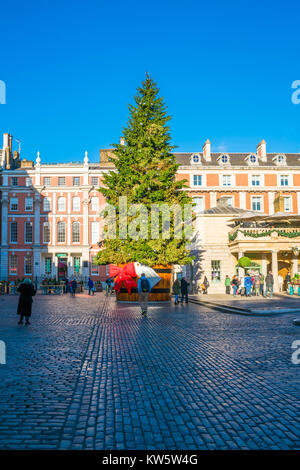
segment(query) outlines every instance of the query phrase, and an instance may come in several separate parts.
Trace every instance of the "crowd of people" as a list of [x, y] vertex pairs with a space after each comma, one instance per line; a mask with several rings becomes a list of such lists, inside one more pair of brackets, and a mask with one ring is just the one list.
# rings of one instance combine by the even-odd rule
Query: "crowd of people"
[[[235, 296], [239, 295], [248, 297], [252, 296], [256, 296], [273, 297], [274, 277], [270, 270], [265, 277], [264, 274], [257, 272], [252, 274], [248, 273], [241, 277], [234, 275], [231, 279], [227, 274], [225, 280], [225, 290], [226, 294], [230, 295], [231, 293]], [[284, 280], [288, 288], [291, 282], [291, 277], [289, 272], [283, 280], [283, 275], [279, 274], [278, 279], [279, 291], [282, 292], [283, 290]]]

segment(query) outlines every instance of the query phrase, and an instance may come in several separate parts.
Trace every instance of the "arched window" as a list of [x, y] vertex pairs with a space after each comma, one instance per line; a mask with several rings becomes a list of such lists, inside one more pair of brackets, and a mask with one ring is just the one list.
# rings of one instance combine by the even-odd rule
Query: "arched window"
[[76, 196], [74, 198], [73, 196], [72, 203], [72, 211], [75, 212], [79, 212], [80, 210], [80, 197]]
[[218, 163], [221, 165], [226, 165], [230, 164], [230, 159], [228, 154], [221, 154], [218, 158]]
[[66, 201], [65, 197], [59, 197], [58, 200], [58, 211], [65, 211], [66, 209]]
[[191, 163], [196, 164], [197, 164], [201, 163], [200, 156], [200, 155], [196, 153], [192, 155]]
[[80, 241], [80, 223], [76, 221], [72, 223], [72, 242], [75, 243], [79, 243]]
[[43, 225], [43, 242], [45, 243], [49, 243], [50, 241], [50, 224], [49, 222], [45, 222]]
[[59, 221], [57, 227], [57, 242], [60, 243], [65, 243], [66, 234], [65, 229], [65, 222], [63, 222]]

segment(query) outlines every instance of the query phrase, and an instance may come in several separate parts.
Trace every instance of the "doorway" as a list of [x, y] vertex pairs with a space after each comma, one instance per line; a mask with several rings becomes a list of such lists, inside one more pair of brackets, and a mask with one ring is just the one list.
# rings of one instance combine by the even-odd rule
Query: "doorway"
[[63, 280], [67, 278], [67, 258], [59, 258], [58, 263], [58, 280]]

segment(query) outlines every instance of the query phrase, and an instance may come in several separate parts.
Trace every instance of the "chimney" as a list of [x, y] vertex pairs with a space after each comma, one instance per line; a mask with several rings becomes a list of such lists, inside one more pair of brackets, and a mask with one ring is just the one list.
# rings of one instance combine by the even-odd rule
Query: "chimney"
[[211, 144], [209, 140], [210, 139], [207, 139], [203, 147], [203, 156], [204, 160], [208, 161], [209, 163], [211, 160]]
[[7, 133], [4, 133], [3, 136], [3, 150], [4, 150], [9, 147], [11, 143], [11, 138], [10, 140], [11, 136]]
[[257, 155], [261, 160], [261, 161], [265, 162], [267, 161], [266, 144], [265, 140], [262, 140], [257, 146]]

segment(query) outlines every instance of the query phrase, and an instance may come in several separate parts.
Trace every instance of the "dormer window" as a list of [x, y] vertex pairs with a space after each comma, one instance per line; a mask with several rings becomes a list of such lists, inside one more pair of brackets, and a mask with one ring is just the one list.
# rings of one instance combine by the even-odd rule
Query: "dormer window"
[[230, 164], [230, 159], [228, 154], [222, 154], [218, 157], [218, 161], [220, 165], [226, 165]]
[[246, 158], [248, 165], [256, 165], [258, 164], [258, 160], [257, 155], [253, 154], [249, 154]]
[[286, 165], [286, 156], [283, 154], [280, 154], [276, 155], [273, 159], [274, 163], [279, 166]]
[[201, 163], [201, 159], [199, 154], [196, 153], [192, 155], [191, 159], [191, 163], [194, 164], [199, 164]]

